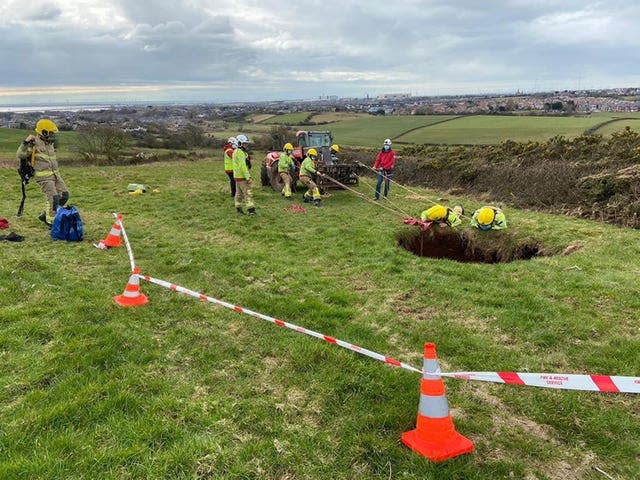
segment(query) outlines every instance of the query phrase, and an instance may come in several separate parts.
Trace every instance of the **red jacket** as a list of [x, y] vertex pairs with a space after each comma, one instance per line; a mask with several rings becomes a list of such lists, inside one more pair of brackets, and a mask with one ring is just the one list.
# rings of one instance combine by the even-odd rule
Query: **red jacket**
[[392, 148], [388, 151], [381, 150], [377, 155], [374, 165], [374, 169], [382, 168], [386, 170], [390, 170], [394, 168], [395, 160], [395, 152]]

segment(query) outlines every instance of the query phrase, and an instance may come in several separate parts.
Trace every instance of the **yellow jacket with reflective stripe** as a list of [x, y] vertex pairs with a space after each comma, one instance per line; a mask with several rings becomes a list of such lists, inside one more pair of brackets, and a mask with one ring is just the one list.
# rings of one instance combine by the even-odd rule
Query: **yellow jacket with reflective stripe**
[[303, 161], [300, 167], [299, 177], [300, 176], [305, 176], [310, 177], [314, 174], [316, 173], [316, 169], [314, 168], [312, 159], [311, 158], [307, 156]]
[[244, 180], [242, 179], [250, 180], [250, 173], [246, 162], [248, 155], [242, 148], [238, 147], [234, 151], [232, 158], [233, 164], [233, 171], [234, 179], [239, 180]]
[[[37, 135], [34, 143], [35, 153], [35, 164], [33, 165], [36, 172], [36, 175], [41, 176], [51, 175], [58, 170], [58, 164], [55, 151], [53, 144], [49, 144], [45, 142]], [[18, 149], [16, 154], [19, 161], [25, 159], [31, 161], [32, 148], [31, 144], [25, 145], [23, 142]]]

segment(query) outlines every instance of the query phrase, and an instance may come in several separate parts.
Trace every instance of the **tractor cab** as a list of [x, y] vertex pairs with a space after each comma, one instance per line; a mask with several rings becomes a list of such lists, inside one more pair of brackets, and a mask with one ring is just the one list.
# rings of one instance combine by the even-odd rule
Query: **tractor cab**
[[303, 160], [306, 153], [309, 148], [313, 148], [318, 151], [319, 161], [327, 165], [335, 164], [337, 159], [331, 155], [331, 146], [334, 139], [330, 131], [298, 131], [296, 134], [298, 146], [294, 151], [294, 159]]

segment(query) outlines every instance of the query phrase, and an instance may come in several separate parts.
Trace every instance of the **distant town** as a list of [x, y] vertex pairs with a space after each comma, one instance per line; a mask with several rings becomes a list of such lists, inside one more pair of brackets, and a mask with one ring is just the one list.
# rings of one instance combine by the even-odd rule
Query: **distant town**
[[462, 115], [466, 114], [527, 115], [586, 115], [598, 112], [640, 112], [640, 88], [617, 88], [597, 90], [569, 90], [528, 94], [517, 92], [511, 94], [417, 97], [407, 93], [391, 93], [361, 98], [341, 98], [329, 95], [307, 100], [254, 102], [244, 103], [175, 105], [171, 104], [148, 104], [101, 106], [76, 106], [43, 108], [39, 111], [32, 108], [27, 111], [0, 111], [0, 126], [7, 128], [30, 128], [38, 118], [45, 116], [54, 119], [63, 130], [75, 130], [86, 125], [100, 124], [120, 127], [126, 131], [144, 131], [147, 124], [162, 124], [169, 128], [181, 128], [189, 124], [200, 124], [217, 120], [241, 121], [248, 115], [257, 113], [280, 114], [311, 111], [316, 112], [332, 111], [336, 112], [367, 113], [373, 115]]

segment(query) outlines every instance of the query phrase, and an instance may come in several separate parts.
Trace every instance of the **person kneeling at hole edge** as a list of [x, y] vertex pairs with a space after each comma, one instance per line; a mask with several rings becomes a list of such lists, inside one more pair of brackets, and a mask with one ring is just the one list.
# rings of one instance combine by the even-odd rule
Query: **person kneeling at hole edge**
[[471, 221], [471, 225], [483, 231], [494, 230], [498, 230], [507, 228], [507, 224], [505, 215], [500, 208], [492, 206], [485, 206], [476, 210], [473, 215]]
[[304, 193], [303, 200], [306, 203], [310, 202], [317, 207], [321, 207], [321, 197], [319, 189], [317, 185], [312, 178], [315, 175], [322, 177], [322, 173], [318, 172], [316, 168], [317, 164], [317, 158], [318, 154], [316, 149], [310, 148], [307, 153], [307, 155], [300, 166], [299, 179], [307, 186], [308, 190]]
[[462, 206], [457, 205], [452, 209], [439, 204], [437, 204], [421, 213], [421, 221], [438, 222], [441, 227], [447, 226], [453, 228], [457, 227], [462, 224], [461, 216], [464, 215], [464, 210]]
[[16, 155], [20, 165], [21, 177], [25, 172], [30, 176], [34, 176], [46, 198], [45, 209], [37, 218], [51, 228], [58, 207], [65, 205], [69, 198], [69, 192], [58, 170], [58, 164], [54, 147], [55, 135], [58, 131], [56, 124], [51, 119], [41, 119], [36, 124], [35, 130], [36, 136], [30, 135], [24, 140], [18, 149]]
[[248, 215], [256, 215], [255, 207], [252, 196], [250, 170], [251, 164], [249, 155], [247, 151], [250, 140], [246, 136], [241, 134], [236, 137], [237, 143], [237, 147], [234, 151], [232, 156], [233, 164], [233, 173], [236, 186], [235, 204], [238, 214], [244, 214], [243, 208], [243, 204], [246, 205]]

